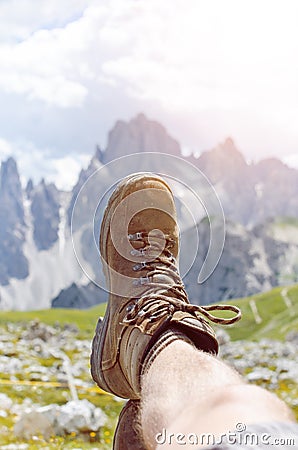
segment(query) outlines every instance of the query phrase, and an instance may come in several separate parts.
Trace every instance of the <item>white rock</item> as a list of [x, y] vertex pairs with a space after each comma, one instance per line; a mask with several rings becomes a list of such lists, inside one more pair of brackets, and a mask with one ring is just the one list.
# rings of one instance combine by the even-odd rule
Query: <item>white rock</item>
[[54, 404], [39, 408], [38, 412], [44, 415], [51, 423], [56, 434], [61, 435], [73, 432], [77, 433], [91, 431], [98, 431], [100, 427], [104, 425], [106, 421], [106, 417], [100, 408], [96, 408], [92, 403], [85, 399], [83, 400], [75, 401], [71, 401], [61, 406]]
[[31, 411], [30, 413], [26, 413], [22, 415], [14, 427], [14, 433], [17, 438], [24, 439], [30, 439], [38, 435], [42, 435], [45, 439], [49, 439], [54, 433], [53, 427], [48, 419], [43, 415], [37, 411]]
[[10, 444], [2, 446], [1, 445], [1, 450], [27, 450], [29, 447], [29, 445], [24, 443], [23, 444], [17, 443], [19, 444]]
[[13, 402], [6, 394], [2, 393], [0, 393], [0, 405], [1, 409], [6, 411], [10, 410], [13, 404]]

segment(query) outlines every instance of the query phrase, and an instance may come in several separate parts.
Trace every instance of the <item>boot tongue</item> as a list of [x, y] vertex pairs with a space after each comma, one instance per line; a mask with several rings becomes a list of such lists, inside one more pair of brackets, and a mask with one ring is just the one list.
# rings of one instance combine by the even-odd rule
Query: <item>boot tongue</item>
[[175, 284], [173, 278], [166, 274], [158, 273], [152, 275], [152, 282], [154, 283], [163, 284], [169, 287], [170, 287]]

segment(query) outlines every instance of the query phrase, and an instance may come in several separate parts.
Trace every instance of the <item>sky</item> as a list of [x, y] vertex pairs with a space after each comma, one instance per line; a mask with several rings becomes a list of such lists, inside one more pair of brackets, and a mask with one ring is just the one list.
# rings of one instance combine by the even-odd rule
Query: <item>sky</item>
[[105, 148], [109, 131], [119, 119], [127, 121], [141, 112], [164, 125], [170, 134], [179, 141], [184, 151], [198, 154], [213, 147], [230, 136], [249, 162], [268, 157], [277, 157], [298, 168], [298, 2], [294, 0], [53, 0], [0, 0], [0, 161], [11, 155], [17, 159], [23, 182], [32, 177], [36, 183], [43, 177], [50, 181], [55, 181], [60, 188], [68, 189], [75, 183], [80, 169], [86, 166], [97, 144]]

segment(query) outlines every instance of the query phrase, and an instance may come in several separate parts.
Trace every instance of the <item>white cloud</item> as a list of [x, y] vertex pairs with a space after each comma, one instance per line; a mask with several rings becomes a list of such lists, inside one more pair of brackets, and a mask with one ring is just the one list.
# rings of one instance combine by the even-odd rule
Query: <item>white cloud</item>
[[[83, 15], [61, 28], [41, 29], [36, 31], [20, 42], [7, 43], [0, 45], [0, 87], [6, 92], [22, 94], [29, 100], [35, 99], [43, 101], [47, 104], [64, 108], [69, 107], [77, 107], [82, 105], [88, 93], [88, 87], [86, 82], [94, 77], [90, 62], [87, 58], [90, 44], [90, 39], [94, 39], [94, 27], [89, 28], [93, 22]], [[102, 9], [98, 8], [96, 18], [100, 15]], [[90, 11], [94, 10], [90, 6]]]
[[291, 154], [286, 156], [282, 159], [284, 163], [291, 167], [298, 169], [298, 154]]
[[59, 189], [70, 190], [78, 180], [78, 175], [82, 168], [86, 168], [90, 160], [90, 155], [79, 155], [75, 158], [71, 156], [67, 156], [60, 158], [55, 159], [51, 161], [52, 170], [53, 170], [52, 180], [56, 185]]
[[70, 190], [76, 182], [80, 171], [88, 166], [91, 156], [86, 154], [70, 154], [59, 157], [53, 157], [52, 152], [49, 148], [45, 149], [36, 148], [32, 142], [9, 142], [4, 139], [0, 139], [0, 162], [11, 156], [16, 157], [19, 172], [23, 187], [25, 187], [30, 177], [36, 185], [43, 177], [48, 182], [54, 182], [59, 189], [66, 190]]
[[[206, 2], [199, 0], [189, 0], [187, 6], [182, 0], [158, 1], [110, 0], [106, 2], [76, 2], [73, 19], [69, 11], [72, 2], [65, 0], [60, 3], [54, 2], [50, 8], [48, 2], [42, 1], [41, 16], [37, 21], [35, 0], [24, 0], [20, 3], [27, 6], [32, 16], [26, 16], [31, 27], [41, 26], [22, 41], [0, 46], [0, 86], [7, 91], [24, 94], [30, 99], [38, 99], [60, 107], [70, 107], [82, 105], [90, 88], [89, 81], [96, 78], [100, 84], [109, 83], [123, 86], [128, 96], [159, 102], [168, 111], [199, 111], [210, 108], [254, 108], [257, 102], [269, 110], [275, 104], [291, 105], [298, 100], [297, 96], [298, 60], [292, 57], [298, 53], [298, 33], [295, 19], [298, 13], [298, 3], [290, 0], [285, 2], [264, 0], [261, 4], [255, 0], [240, 3], [236, 0]], [[57, 23], [56, 27], [47, 29], [46, 22]], [[24, 22], [19, 12], [17, 23]], [[7, 14], [13, 10], [6, 6]], [[61, 11], [60, 25], [58, 11]], [[77, 18], [75, 12], [80, 13]]]
[[4, 160], [5, 159], [10, 156], [13, 152], [13, 149], [10, 143], [4, 139], [0, 138], [0, 161]]
[[76, 17], [81, 15], [88, 4], [89, 0], [36, 0], [1, 0], [0, 5], [0, 16], [2, 19], [0, 23], [0, 37], [1, 42], [12, 42], [25, 40], [36, 31], [40, 29], [48, 29], [54, 26], [62, 26], [72, 20]]
[[[297, 0], [245, 0], [209, 0], [163, 0], [51, 0], [5, 0], [0, 3], [0, 37], [4, 37], [0, 46], [0, 95], [21, 106], [22, 114], [15, 114], [15, 136], [8, 132], [10, 125], [3, 120], [0, 124], [0, 136], [13, 140], [33, 141], [35, 148], [58, 148], [54, 141], [64, 144], [60, 147], [61, 159], [76, 142], [95, 143], [99, 134], [104, 136], [115, 120], [142, 111], [163, 122], [181, 143], [199, 151], [214, 144], [231, 134], [250, 158], [264, 154], [283, 152], [293, 153], [298, 147], [297, 111], [298, 107], [298, 30], [297, 26], [298, 4]], [[36, 122], [36, 116], [44, 135], [31, 125], [24, 132], [24, 123]], [[75, 136], [71, 136], [71, 128], [75, 128]], [[92, 151], [89, 146], [81, 151]], [[62, 139], [63, 132], [69, 136]]]
[[[298, 13], [298, 4], [290, 1], [286, 2], [239, 2], [234, 0], [205, 2], [192, 0], [187, 3], [177, 0], [171, 1], [171, 8], [164, 7], [165, 3], [154, 0], [150, 2], [139, 2], [139, 16], [131, 15], [122, 20], [122, 28], [131, 38], [132, 45], [118, 57], [113, 55], [103, 63], [103, 70], [106, 75], [123, 83], [129, 93], [139, 97], [159, 101], [163, 107], [173, 112], [190, 110], [199, 111], [210, 108], [246, 108], [259, 109], [258, 104], [265, 110], [270, 110], [272, 106], [297, 104], [298, 61], [292, 57], [298, 53], [298, 31], [295, 18]], [[112, 15], [107, 26], [110, 36], [117, 32], [119, 17], [115, 19]]]

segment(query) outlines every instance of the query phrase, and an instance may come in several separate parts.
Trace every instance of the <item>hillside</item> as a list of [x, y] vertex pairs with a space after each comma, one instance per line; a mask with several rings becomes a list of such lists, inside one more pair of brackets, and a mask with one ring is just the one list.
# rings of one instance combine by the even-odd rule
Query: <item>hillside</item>
[[[246, 339], [251, 340], [259, 340], [263, 338], [268, 338], [284, 340], [289, 331], [296, 330], [298, 334], [298, 284], [286, 288], [279, 287], [267, 292], [244, 298], [237, 299], [227, 302], [239, 306], [242, 312], [242, 320], [234, 325], [223, 328], [228, 332], [232, 340]], [[102, 304], [85, 310], [65, 309], [55, 309], [31, 311], [0, 311], [0, 326], [6, 323], [25, 322], [36, 319], [46, 324], [53, 325], [58, 322], [61, 324], [72, 323], [78, 326], [80, 335], [85, 338], [91, 339], [95, 328], [98, 316], [104, 316], [105, 304]], [[251, 300], [255, 301], [258, 313], [262, 320], [259, 324], [256, 323], [253, 312], [250, 305]], [[291, 309], [287, 307], [291, 303]]]
[[[290, 287], [284, 288], [278, 287], [268, 292], [241, 299], [234, 300], [229, 302], [240, 307], [242, 312], [242, 320], [229, 328], [228, 332], [232, 340], [238, 340], [242, 339], [258, 341], [265, 338], [284, 340], [289, 332], [296, 331], [298, 334], [298, 284]], [[254, 300], [257, 310], [257, 315], [261, 319], [260, 323], [256, 323], [256, 319], [253, 313], [251, 304]]]

